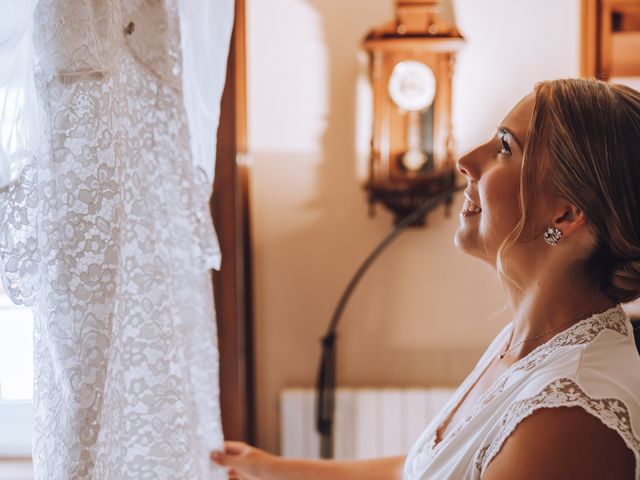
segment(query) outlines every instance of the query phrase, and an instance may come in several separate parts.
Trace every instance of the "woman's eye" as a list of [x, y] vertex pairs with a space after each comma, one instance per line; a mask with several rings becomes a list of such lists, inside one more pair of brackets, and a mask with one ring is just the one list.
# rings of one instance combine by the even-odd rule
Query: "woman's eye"
[[511, 155], [511, 150], [508, 143], [505, 139], [504, 135], [503, 135], [501, 136], [500, 137], [501, 147], [498, 152], [500, 154], [507, 155]]

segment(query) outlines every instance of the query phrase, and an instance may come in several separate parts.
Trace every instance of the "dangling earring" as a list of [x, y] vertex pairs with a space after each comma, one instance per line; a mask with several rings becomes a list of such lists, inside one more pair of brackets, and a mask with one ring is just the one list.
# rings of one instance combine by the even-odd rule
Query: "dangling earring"
[[552, 246], [557, 245], [560, 240], [562, 236], [562, 231], [557, 228], [553, 227], [548, 227], [544, 235], [544, 239], [546, 243]]

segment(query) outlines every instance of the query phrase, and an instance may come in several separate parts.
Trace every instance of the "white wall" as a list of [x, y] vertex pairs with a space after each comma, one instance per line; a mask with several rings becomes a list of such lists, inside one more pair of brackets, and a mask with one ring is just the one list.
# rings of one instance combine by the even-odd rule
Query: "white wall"
[[[392, 226], [391, 216], [378, 207], [375, 218], [369, 218], [362, 182], [370, 117], [360, 44], [368, 29], [392, 18], [393, 0], [248, 0], [248, 91], [250, 148], [252, 155], [252, 225], [254, 238], [257, 425], [259, 446], [278, 452], [278, 394], [284, 386], [313, 385], [319, 354], [319, 342], [339, 295], [357, 266]], [[457, 224], [457, 204], [449, 220], [440, 209], [430, 215], [428, 228], [410, 231], [402, 235], [369, 271], [345, 312], [340, 330], [338, 380], [341, 385], [455, 385], [464, 378], [491, 339], [508, 319], [507, 311], [497, 315], [505, 301], [491, 269], [458, 253], [450, 243]], [[460, 152], [488, 138], [512, 105], [539, 80], [578, 75], [579, 0], [455, 0], [456, 21], [467, 42], [458, 59], [454, 88], [454, 128]]]

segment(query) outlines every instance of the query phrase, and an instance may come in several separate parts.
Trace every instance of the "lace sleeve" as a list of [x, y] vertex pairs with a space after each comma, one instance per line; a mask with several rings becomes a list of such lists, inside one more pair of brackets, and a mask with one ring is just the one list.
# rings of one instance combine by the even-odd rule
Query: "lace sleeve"
[[495, 438], [479, 450], [476, 459], [476, 466], [482, 476], [492, 459], [496, 456], [504, 442], [515, 429], [519, 423], [534, 412], [543, 408], [566, 407], [579, 407], [597, 418], [604, 424], [618, 433], [623, 439], [625, 443], [634, 453], [636, 464], [636, 479], [640, 479], [640, 441], [633, 432], [629, 410], [623, 401], [615, 398], [591, 398], [572, 380], [568, 378], [559, 378], [546, 386], [536, 395], [513, 403], [501, 418], [499, 431]]

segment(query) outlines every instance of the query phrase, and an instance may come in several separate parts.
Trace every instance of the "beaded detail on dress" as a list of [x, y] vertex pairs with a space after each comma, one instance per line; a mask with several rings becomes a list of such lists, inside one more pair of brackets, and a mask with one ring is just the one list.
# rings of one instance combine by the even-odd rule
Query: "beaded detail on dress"
[[[625, 336], [629, 336], [629, 327], [625, 313], [619, 305], [600, 313], [595, 314], [576, 323], [570, 327], [560, 332], [547, 342], [539, 346], [526, 356], [515, 363], [495, 381], [493, 385], [483, 394], [475, 405], [471, 408], [470, 413], [436, 444], [436, 428], [430, 435], [423, 439], [423, 443], [409, 460], [407, 472], [411, 478], [415, 478], [429, 466], [442, 449], [466, 427], [473, 418], [495, 398], [502, 393], [513, 374], [517, 372], [528, 372], [538, 367], [552, 354], [561, 348], [576, 345], [584, 345], [590, 343], [604, 330], [611, 330]], [[458, 400], [463, 398], [475, 382], [477, 374], [473, 380], [465, 381], [466, 386], [461, 395], [457, 396]], [[441, 421], [448, 411], [439, 415], [437, 426]], [[590, 403], [587, 396], [583, 403]], [[451, 408], [455, 407], [458, 403], [452, 403]], [[628, 413], [625, 421], [630, 422]], [[490, 447], [487, 447], [486, 456]]]

